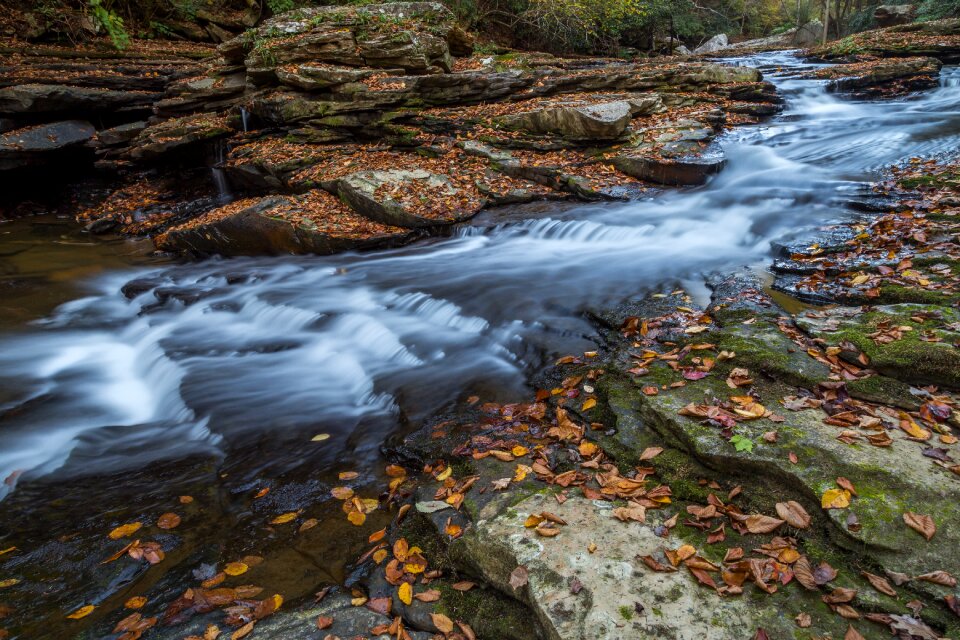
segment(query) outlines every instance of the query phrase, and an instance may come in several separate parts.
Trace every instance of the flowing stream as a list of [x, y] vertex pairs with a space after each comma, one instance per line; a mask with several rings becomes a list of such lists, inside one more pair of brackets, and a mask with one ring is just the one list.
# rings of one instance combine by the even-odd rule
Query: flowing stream
[[[761, 266], [771, 257], [771, 244], [801, 237], [812, 228], [851, 214], [843, 203], [870, 192], [866, 184], [882, 167], [911, 158], [954, 152], [960, 144], [960, 72], [945, 67], [941, 87], [912, 98], [879, 102], [852, 101], [826, 93], [822, 82], [795, 78], [795, 70], [812, 67], [782, 52], [734, 62], [759, 66], [786, 98], [786, 111], [762, 125], [737, 129], [723, 139], [730, 164], [708, 185], [626, 203], [562, 206], [554, 203], [488, 212], [445, 237], [386, 252], [315, 257], [220, 259], [181, 264], [121, 266], [116, 258], [99, 275], [77, 274], [74, 298], [29, 324], [0, 325], [0, 478], [0, 498], [30, 479], [79, 477], [139, 468], [152, 461], [177, 459], [199, 452], [242, 468], [248, 477], [283, 473], [308, 461], [312, 470], [380, 467], [379, 447], [395, 434], [453, 400], [475, 394], [492, 399], [518, 396], [528, 372], [561, 354], [589, 349], [593, 332], [583, 312], [651, 290], [684, 287], [704, 299], [703, 274], [748, 265]], [[88, 246], [83, 260], [98, 260], [102, 251]], [[331, 435], [321, 443], [310, 442], [318, 432]], [[0, 256], [0, 266], [17, 258]]]

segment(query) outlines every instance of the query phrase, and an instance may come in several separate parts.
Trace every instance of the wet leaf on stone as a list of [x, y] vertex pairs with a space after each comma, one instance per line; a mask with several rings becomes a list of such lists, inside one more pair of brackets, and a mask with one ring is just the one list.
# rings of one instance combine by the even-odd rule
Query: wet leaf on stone
[[328, 628], [332, 626], [334, 622], [334, 618], [328, 616], [324, 616], [320, 615], [316, 621], [316, 625], [319, 630], [323, 630]]
[[904, 522], [910, 527], [918, 532], [925, 537], [928, 541], [932, 539], [936, 531], [936, 526], [934, 521], [931, 516], [918, 514], [911, 512], [905, 512], [903, 515]]
[[511, 572], [509, 579], [509, 584], [515, 591], [528, 583], [528, 572], [525, 566], [520, 565]]
[[775, 504], [775, 506], [778, 516], [782, 519], [789, 525], [798, 529], [805, 529], [809, 527], [811, 523], [811, 518], [802, 506], [795, 501], [788, 501]]
[[158, 518], [157, 526], [162, 529], [167, 530], [176, 528], [181, 522], [180, 516], [171, 512], [169, 513], [165, 513]]

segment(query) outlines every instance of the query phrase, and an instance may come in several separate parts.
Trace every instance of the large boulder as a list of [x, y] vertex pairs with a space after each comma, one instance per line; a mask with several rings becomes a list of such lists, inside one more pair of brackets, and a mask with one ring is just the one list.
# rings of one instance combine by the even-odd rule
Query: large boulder
[[619, 138], [625, 133], [633, 115], [630, 103], [626, 101], [616, 101], [590, 105], [576, 106], [560, 106], [507, 116], [501, 119], [502, 123], [510, 128], [518, 129], [535, 134], [553, 134], [574, 141], [611, 140]]
[[84, 143], [92, 139], [95, 134], [94, 126], [87, 121], [70, 120], [19, 129], [0, 135], [0, 170], [8, 170], [42, 163], [58, 152]]
[[319, 189], [299, 196], [272, 196], [240, 200], [209, 212], [182, 225], [173, 228], [154, 239], [160, 250], [190, 251], [202, 254], [243, 255], [282, 254], [329, 254], [348, 250], [373, 248], [402, 243], [413, 237], [410, 231], [377, 223], [352, 211], [332, 196]]
[[897, 25], [909, 23], [913, 21], [915, 13], [915, 7], [911, 4], [901, 4], [897, 5], [881, 5], [876, 8], [873, 15], [878, 26], [882, 28]]
[[725, 33], [721, 33], [712, 37], [708, 41], [696, 48], [693, 52], [696, 55], [716, 52], [728, 48], [729, 42]]

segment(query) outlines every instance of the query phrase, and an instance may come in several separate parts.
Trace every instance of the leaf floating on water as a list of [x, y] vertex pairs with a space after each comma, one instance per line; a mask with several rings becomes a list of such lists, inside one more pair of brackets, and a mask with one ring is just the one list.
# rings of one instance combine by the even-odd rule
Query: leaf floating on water
[[294, 520], [299, 516], [299, 512], [289, 512], [284, 514], [277, 516], [270, 521], [270, 524], [279, 525], [288, 523]]
[[320, 523], [316, 518], [311, 518], [306, 520], [302, 523], [298, 529], [298, 532], [301, 533], [306, 531], [315, 527]]
[[128, 609], [139, 609], [146, 605], [148, 599], [143, 596], [136, 596], [129, 599], [125, 602], [124, 607]]
[[354, 492], [351, 488], [347, 487], [334, 487], [331, 491], [331, 495], [335, 498], [341, 500], [348, 500], [354, 496]]
[[195, 499], [191, 496], [187, 495], [181, 495], [183, 496], [179, 496], [179, 502], [184, 505], [193, 503]]
[[931, 516], [918, 514], [911, 512], [904, 512], [903, 519], [905, 523], [925, 537], [928, 541], [932, 539], [936, 531], [936, 526], [934, 521]]
[[16, 546], [11, 546], [11, 547], [1, 550], [0, 551], [0, 556], [2, 556], [8, 553], [15, 551], [17, 548]]
[[359, 473], [355, 471], [346, 471], [338, 473], [338, 479], [347, 481], [355, 479], [359, 477]]
[[0, 588], [7, 588], [15, 585], [20, 583], [20, 579], [12, 578], [0, 580]]
[[366, 519], [366, 515], [361, 511], [352, 511], [346, 515], [350, 522], [356, 526], [360, 526], [363, 525]]
[[142, 522], [133, 522], [119, 526], [112, 530], [107, 536], [112, 540], [117, 540], [121, 538], [128, 537], [140, 529], [142, 526]]
[[230, 576], [238, 576], [243, 574], [247, 572], [249, 568], [248, 565], [242, 562], [232, 562], [227, 564], [224, 568], [223, 572]]
[[331, 437], [330, 434], [324, 433], [314, 435], [311, 439], [312, 442], [321, 442], [327, 440]]
[[157, 526], [162, 529], [167, 530], [176, 528], [181, 522], [180, 516], [174, 513], [165, 513], [158, 518]]
[[69, 619], [78, 620], [83, 618], [89, 615], [97, 608], [93, 605], [87, 605], [78, 609], [72, 613], [66, 616]]

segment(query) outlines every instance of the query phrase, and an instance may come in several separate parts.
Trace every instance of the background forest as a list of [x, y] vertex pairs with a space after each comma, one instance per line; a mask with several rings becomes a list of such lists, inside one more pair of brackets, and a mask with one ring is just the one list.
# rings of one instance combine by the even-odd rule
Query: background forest
[[[694, 47], [717, 33], [725, 33], [733, 41], [778, 34], [824, 16], [824, 3], [820, 0], [443, 0], [457, 15], [465, 27], [480, 34], [490, 48], [498, 45], [555, 52], [625, 55], [669, 49], [680, 42]], [[93, 35], [109, 35], [118, 47], [123, 47], [130, 37], [221, 41], [269, 16], [302, 6], [330, 4], [366, 4], [367, 0], [333, 2], [328, 0], [42, 0], [14, 3], [14, 13], [6, 16], [7, 32], [30, 40], [53, 39], [83, 40]], [[880, 4], [874, 0], [828, 0], [830, 15], [830, 38], [876, 27], [873, 13]], [[913, 9], [916, 21], [960, 15], [960, 0], [921, 0]]]

